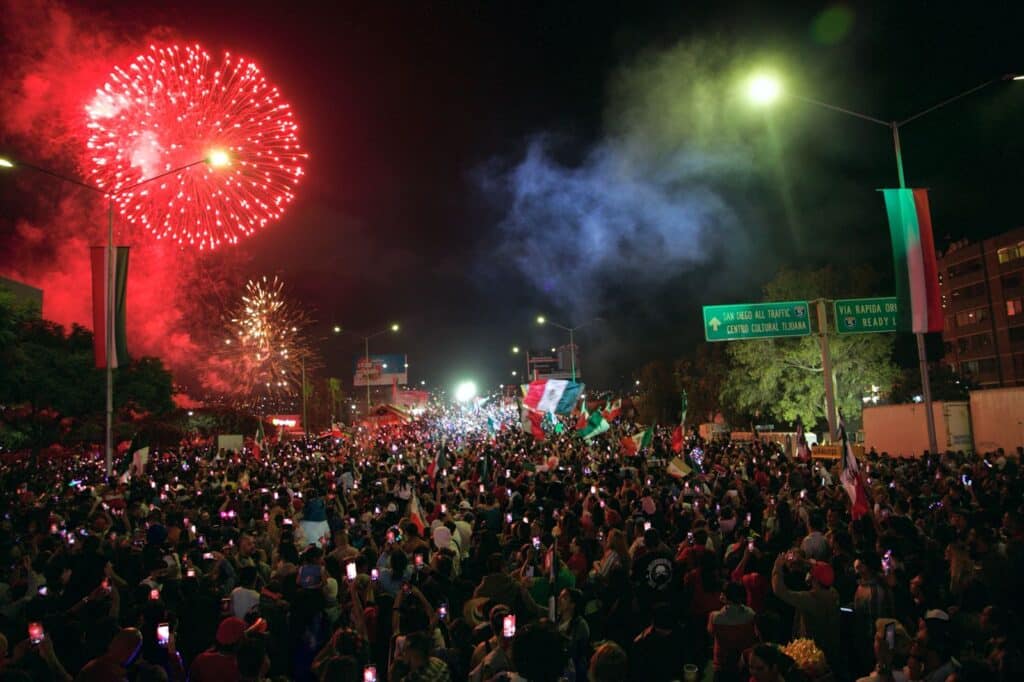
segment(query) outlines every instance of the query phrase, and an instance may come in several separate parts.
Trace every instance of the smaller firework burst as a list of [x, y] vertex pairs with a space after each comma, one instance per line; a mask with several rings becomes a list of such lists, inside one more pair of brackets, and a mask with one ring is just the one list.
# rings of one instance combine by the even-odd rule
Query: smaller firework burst
[[228, 334], [224, 341], [223, 354], [232, 369], [225, 379], [238, 389], [230, 391], [240, 400], [249, 401], [299, 395], [301, 388], [303, 363], [307, 363], [307, 371], [314, 354], [305, 333], [312, 323], [305, 313], [285, 297], [283, 281], [264, 277], [247, 282], [244, 295], [226, 317]]

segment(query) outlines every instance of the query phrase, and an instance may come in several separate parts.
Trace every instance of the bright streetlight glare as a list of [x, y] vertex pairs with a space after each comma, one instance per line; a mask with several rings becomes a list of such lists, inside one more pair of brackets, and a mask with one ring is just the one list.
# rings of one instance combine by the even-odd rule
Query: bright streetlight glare
[[557, 351], [557, 349], [553, 347], [552, 346], [551, 351], [552, 353], [556, 353]]
[[456, 400], [460, 402], [467, 402], [473, 399], [477, 394], [477, 387], [475, 383], [471, 381], [466, 381], [461, 383], [456, 387], [455, 394]]
[[517, 346], [513, 346], [512, 349], [512, 353], [517, 354], [520, 352], [520, 348]]
[[208, 164], [213, 167], [224, 167], [230, 165], [231, 161], [231, 157], [227, 151], [219, 149], [215, 149], [210, 152], [207, 158]]
[[512, 370], [511, 375], [513, 376], [517, 376], [517, 372], [516, 370]]
[[776, 77], [766, 74], [762, 74], [754, 77], [748, 82], [748, 95], [753, 102], [762, 105], [767, 105], [772, 103], [781, 95], [782, 89], [780, 81]]
[[14, 163], [10, 160], [6, 158], [0, 157], [0, 167], [7, 168], [14, 168]]
[[342, 329], [341, 326], [335, 325], [333, 328], [334, 333], [341, 333]]
[[545, 324], [546, 320], [544, 316], [538, 316], [536, 320], [538, 324], [542, 325]]
[[395, 323], [393, 324], [392, 324], [390, 328], [392, 332], [398, 332], [400, 328], [399, 324]]
[[421, 380], [420, 383], [421, 386], [425, 386], [426, 385], [426, 381], [425, 380]]

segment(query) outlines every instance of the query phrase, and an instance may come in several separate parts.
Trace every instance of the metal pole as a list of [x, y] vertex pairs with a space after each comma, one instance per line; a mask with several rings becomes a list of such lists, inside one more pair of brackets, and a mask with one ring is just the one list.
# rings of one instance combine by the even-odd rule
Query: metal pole
[[304, 433], [307, 440], [308, 440], [308, 424], [307, 401], [306, 378], [305, 361], [304, 356], [301, 360], [302, 392], [302, 405]]
[[108, 479], [113, 475], [113, 435], [112, 431], [113, 417], [113, 391], [112, 350], [115, 346], [113, 340], [114, 329], [115, 281], [114, 275], [115, 265], [113, 242], [113, 199], [111, 195], [108, 199], [107, 261], [107, 287], [105, 325], [106, 403], [105, 454], [105, 472]]
[[576, 382], [575, 356], [574, 329], [570, 328], [569, 330], [570, 342], [571, 363], [572, 381]]
[[[925, 411], [927, 430], [929, 441], [929, 453], [938, 454], [938, 450], [929, 378], [927, 357], [924, 334], [915, 332], [922, 390], [922, 395]], [[897, 122], [892, 122], [891, 127], [899, 180], [901, 190], [906, 188], [898, 126]]]
[[834, 436], [836, 431], [834, 387], [833, 386], [831, 361], [829, 349], [827, 314], [826, 303], [824, 299], [817, 299], [818, 335], [822, 361], [828, 428], [830, 441]]
[[370, 414], [371, 394], [369, 380], [369, 374], [368, 370], [370, 361], [369, 354], [369, 345], [368, 347], [369, 337], [364, 337], [365, 350], [364, 355], [364, 380], [366, 383], [366, 415], [368, 419]]

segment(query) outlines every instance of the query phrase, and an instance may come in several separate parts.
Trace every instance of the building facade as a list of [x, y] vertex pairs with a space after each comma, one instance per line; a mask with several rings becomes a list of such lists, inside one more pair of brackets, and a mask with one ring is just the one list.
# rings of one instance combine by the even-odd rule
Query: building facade
[[943, 360], [955, 373], [982, 387], [1024, 386], [1024, 226], [979, 243], [956, 242], [938, 260], [939, 280], [945, 319], [943, 335], [945, 352]]

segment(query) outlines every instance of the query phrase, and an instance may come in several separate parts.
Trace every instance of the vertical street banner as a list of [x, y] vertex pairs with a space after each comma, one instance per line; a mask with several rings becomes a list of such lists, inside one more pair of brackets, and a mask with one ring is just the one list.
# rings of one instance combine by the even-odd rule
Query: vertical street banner
[[899, 318], [898, 328], [902, 331], [911, 331], [915, 333], [940, 332], [943, 328], [943, 319], [939, 289], [937, 264], [927, 191], [923, 189], [882, 189], [889, 221], [893, 255], [896, 295]]
[[371, 355], [367, 358], [363, 355], [355, 356], [354, 365], [353, 386], [391, 386], [393, 382], [399, 385], [407, 384], [407, 356], [402, 354], [387, 354], [385, 355]]
[[[108, 307], [110, 299], [110, 261], [106, 247], [91, 247], [91, 259], [94, 347], [95, 362], [97, 367], [106, 367], [107, 361]], [[129, 247], [120, 246], [115, 248], [113, 285], [114, 289], [114, 306], [113, 310], [114, 330], [110, 362], [111, 367], [115, 368], [128, 363], [126, 335], [126, 291]]]

